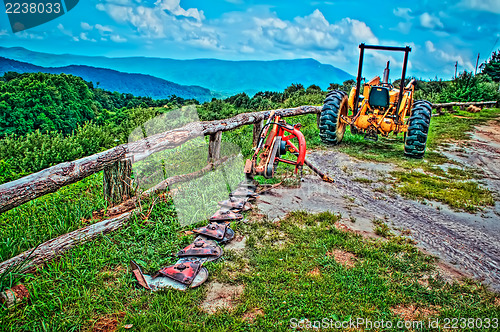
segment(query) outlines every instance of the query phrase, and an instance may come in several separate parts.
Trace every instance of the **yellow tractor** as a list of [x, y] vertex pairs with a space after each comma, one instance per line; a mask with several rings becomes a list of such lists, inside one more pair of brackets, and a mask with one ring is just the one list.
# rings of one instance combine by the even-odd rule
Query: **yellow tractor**
[[[342, 141], [346, 128], [349, 124], [352, 133], [364, 133], [365, 139], [377, 141], [379, 135], [387, 137], [391, 132], [395, 134], [404, 133], [404, 155], [413, 158], [423, 158], [425, 151], [427, 138], [431, 117], [431, 104], [427, 101], [413, 101], [415, 80], [412, 80], [404, 87], [408, 56], [411, 50], [409, 46], [401, 47], [366, 45], [362, 43], [359, 45], [360, 53], [356, 86], [351, 89], [349, 97], [344, 91], [334, 90], [328, 93], [324, 102], [319, 122], [320, 136], [324, 143], [336, 145]], [[404, 51], [404, 59], [401, 80], [401, 87], [397, 90], [389, 81], [389, 61], [384, 71], [383, 80], [378, 76], [363, 84], [361, 89], [361, 79], [364, 53], [365, 49], [389, 51]]]

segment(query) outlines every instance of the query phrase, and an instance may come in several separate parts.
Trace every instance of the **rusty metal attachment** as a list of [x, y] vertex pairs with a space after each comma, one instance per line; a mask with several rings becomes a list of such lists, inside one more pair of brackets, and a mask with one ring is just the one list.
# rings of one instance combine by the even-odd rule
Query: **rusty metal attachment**
[[229, 194], [231, 195], [229, 196], [239, 199], [246, 198], [249, 200], [254, 200], [260, 196], [256, 193], [254, 191], [242, 188], [238, 188]]
[[[164, 276], [159, 272], [152, 276], [144, 274], [142, 270], [138, 264], [132, 261], [131, 266], [133, 273], [137, 280], [139, 285], [147, 289], [152, 291], [156, 291], [165, 288], [171, 288], [184, 291], [190, 288], [194, 288], [199, 286], [205, 282], [208, 278], [208, 271], [205, 267], [201, 266], [189, 285], [179, 281], [175, 280], [168, 276]], [[178, 261], [176, 265], [191, 263], [195, 263], [197, 262], [190, 260], [182, 259]]]
[[215, 222], [211, 222], [209, 225], [193, 230], [195, 233], [207, 236], [216, 240], [222, 240], [226, 231], [227, 226], [224, 224], [219, 224]]
[[239, 199], [234, 197], [230, 197], [230, 199], [223, 201], [218, 202], [218, 205], [224, 208], [239, 210], [242, 210], [244, 206], [247, 201], [246, 199]]
[[133, 261], [131, 261], [131, 266], [132, 272], [134, 275], [139, 285], [149, 290], [151, 290], [150, 286], [148, 284], [142, 271], [142, 270], [138, 264]]
[[202, 264], [198, 261], [192, 262], [181, 262], [164, 268], [160, 270], [156, 274], [152, 276], [153, 279], [157, 277], [162, 276], [168, 277], [174, 280], [186, 285], [190, 285], [194, 280], [196, 276], [201, 268]]
[[197, 237], [194, 242], [184, 248], [177, 253], [177, 257], [187, 257], [194, 256], [197, 258], [201, 257], [207, 260], [211, 261], [216, 259], [222, 256], [223, 252], [221, 247], [217, 245], [212, 241], [207, 241], [200, 237]]
[[212, 222], [208, 225], [194, 230], [192, 231], [210, 239], [216, 240], [220, 243], [226, 243], [232, 240], [235, 234], [233, 230], [227, 224], [223, 223]]
[[219, 222], [226, 221], [240, 220], [243, 219], [243, 215], [224, 209], [220, 209], [211, 217], [210, 217], [209, 221]]
[[318, 175], [322, 178], [322, 180], [326, 182], [333, 183], [335, 182], [333, 178], [329, 177], [328, 175], [317, 168], [307, 160], [304, 160], [304, 163], [312, 170]]
[[[287, 123], [272, 111], [268, 119], [261, 132], [260, 137], [251, 160], [247, 159], [245, 164], [244, 171], [247, 179], [252, 179], [256, 175], [261, 175], [267, 178], [273, 178], [280, 162], [295, 166], [295, 173], [302, 173], [303, 165], [306, 164], [325, 181], [333, 183], [333, 179], [319, 170], [310, 163], [305, 160], [306, 152], [306, 142], [304, 136], [300, 130], [302, 126], [300, 123], [293, 125]], [[283, 158], [287, 155], [294, 156], [293, 160]]]
[[241, 198], [231, 197], [229, 198], [231, 199], [219, 202], [218, 201], [218, 205], [224, 208], [232, 210], [234, 212], [242, 212], [247, 211], [252, 209], [252, 205], [248, 202], [246, 198]]

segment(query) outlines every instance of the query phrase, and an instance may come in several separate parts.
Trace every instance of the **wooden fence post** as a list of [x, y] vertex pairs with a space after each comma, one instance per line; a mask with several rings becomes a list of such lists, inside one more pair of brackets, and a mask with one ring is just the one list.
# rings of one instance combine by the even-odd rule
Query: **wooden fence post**
[[320, 126], [320, 122], [321, 112], [320, 112], [316, 114], [317, 116], [317, 124], [318, 130]]
[[256, 122], [255, 121], [253, 128], [253, 147], [256, 147], [258, 143], [260, 137], [260, 133], [262, 129], [264, 120], [260, 120]]
[[216, 161], [221, 158], [220, 157], [221, 147], [221, 139], [222, 133], [223, 132], [219, 131], [214, 134], [210, 135], [209, 145], [208, 156], [208, 163]]
[[104, 169], [104, 195], [110, 206], [119, 204], [131, 197], [131, 184], [132, 164], [130, 159], [125, 159], [117, 162], [109, 166]]

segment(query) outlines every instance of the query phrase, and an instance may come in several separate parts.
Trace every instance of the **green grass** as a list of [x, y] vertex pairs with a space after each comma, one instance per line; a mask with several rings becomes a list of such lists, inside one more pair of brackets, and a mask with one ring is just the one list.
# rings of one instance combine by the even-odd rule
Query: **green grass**
[[389, 238], [393, 236], [393, 235], [390, 229], [387, 224], [383, 221], [379, 219], [375, 219], [372, 221], [375, 226], [374, 231], [375, 234], [381, 236], [385, 238]]
[[68, 186], [64, 187], [55, 193], [50, 194], [29, 202], [4, 213], [0, 214], [0, 261], [6, 260], [26, 250], [33, 248], [39, 244], [84, 226], [96, 221], [89, 221], [92, 217], [92, 212], [105, 208], [107, 204], [102, 195], [103, 187], [102, 171]]
[[[241, 253], [227, 251], [221, 260], [206, 265], [211, 275], [209, 280], [244, 286], [244, 291], [232, 311], [222, 310], [211, 316], [198, 308], [208, 290], [206, 285], [186, 292], [165, 290], [154, 293], [137, 288], [128, 266], [131, 258], [141, 263], [148, 272], [174, 262], [172, 254], [189, 242], [192, 236], [186, 236], [176, 221], [175, 212], [170, 202], [162, 201], [155, 205], [147, 224], [139, 218], [132, 218], [128, 227], [74, 249], [57, 261], [50, 263], [35, 274], [26, 278], [25, 282], [31, 294], [30, 304], [23, 304], [0, 312], [0, 329], [15, 331], [69, 331], [88, 330], [106, 318], [117, 317], [118, 325], [133, 324], [133, 331], [288, 331], [291, 319], [308, 319], [312, 321], [327, 318], [334, 321], [362, 318], [373, 320], [392, 320], [395, 325], [399, 317], [390, 309], [400, 306], [408, 307], [412, 305], [431, 310], [430, 316], [418, 319], [453, 317], [499, 317], [500, 311], [494, 304], [495, 295], [479, 284], [469, 281], [462, 284], [445, 284], [435, 270], [435, 258], [423, 254], [412, 245], [401, 241], [369, 239], [333, 228], [339, 216], [329, 212], [313, 215], [296, 211], [278, 224], [260, 220], [249, 224], [240, 223], [233, 226], [239, 234], [247, 236], [247, 248]], [[332, 254], [335, 250], [353, 254], [354, 267], [347, 267], [336, 261]], [[243, 320], [243, 316], [257, 308], [263, 313], [252, 322]]]
[[358, 178], [354, 178], [353, 181], [355, 181], [361, 183], [369, 184], [374, 182], [373, 180], [361, 177], [356, 177]]
[[425, 199], [443, 202], [452, 208], [472, 212], [476, 212], [481, 208], [485, 206], [494, 206], [495, 202], [491, 192], [478, 184], [477, 182], [469, 181], [461, 181], [459, 177], [449, 174], [449, 172], [445, 172], [446, 176], [443, 178], [415, 171], [411, 171], [401, 172], [397, 171], [390, 173], [398, 179], [395, 182], [396, 190], [404, 196], [413, 199]]

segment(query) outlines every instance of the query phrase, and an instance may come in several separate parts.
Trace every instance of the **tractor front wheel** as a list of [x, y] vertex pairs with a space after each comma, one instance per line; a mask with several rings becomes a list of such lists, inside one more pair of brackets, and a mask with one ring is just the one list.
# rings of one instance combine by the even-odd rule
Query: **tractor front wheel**
[[338, 90], [333, 90], [327, 94], [321, 111], [319, 127], [321, 140], [326, 144], [337, 145], [342, 141], [346, 128], [346, 124], [341, 121], [341, 115], [346, 116], [348, 111], [348, 98], [345, 92]]
[[423, 158], [425, 152], [427, 139], [431, 118], [432, 107], [430, 102], [423, 100], [421, 101], [415, 101], [412, 110], [408, 125], [408, 130], [405, 136], [404, 152], [407, 157], [420, 159]]

